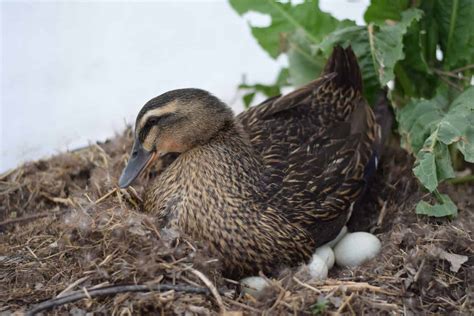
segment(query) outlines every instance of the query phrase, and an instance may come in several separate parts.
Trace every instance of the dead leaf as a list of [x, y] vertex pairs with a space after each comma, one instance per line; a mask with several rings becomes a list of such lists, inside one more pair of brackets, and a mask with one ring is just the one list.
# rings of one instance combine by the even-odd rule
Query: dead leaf
[[453, 254], [446, 251], [438, 247], [434, 247], [432, 253], [442, 259], [447, 260], [450, 264], [450, 270], [455, 273], [457, 273], [461, 267], [461, 265], [467, 261], [468, 257], [463, 255]]

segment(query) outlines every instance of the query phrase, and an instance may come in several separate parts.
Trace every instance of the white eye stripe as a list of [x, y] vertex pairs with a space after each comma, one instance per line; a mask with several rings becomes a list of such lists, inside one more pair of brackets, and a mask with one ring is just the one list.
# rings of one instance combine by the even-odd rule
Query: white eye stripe
[[139, 125], [140, 129], [142, 129], [146, 123], [149, 118], [153, 116], [162, 116], [163, 114], [170, 113], [174, 113], [176, 109], [176, 102], [173, 102], [169, 103], [164, 106], [150, 110], [145, 113], [140, 120]]

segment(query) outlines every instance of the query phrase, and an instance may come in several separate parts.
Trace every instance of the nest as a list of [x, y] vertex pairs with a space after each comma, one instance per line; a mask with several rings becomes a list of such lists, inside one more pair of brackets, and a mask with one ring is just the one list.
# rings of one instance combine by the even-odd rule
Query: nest
[[154, 313], [167, 314], [204, 315], [222, 313], [235, 315], [246, 314], [306, 314], [345, 313], [351, 314], [466, 313], [473, 312], [472, 297], [474, 282], [472, 244], [474, 187], [467, 185], [445, 187], [460, 208], [459, 216], [452, 220], [438, 220], [415, 216], [414, 205], [424, 195], [411, 173], [412, 161], [408, 154], [396, 146], [389, 148], [362, 208], [355, 211], [348, 229], [371, 231], [382, 240], [383, 248], [379, 257], [356, 269], [334, 268], [326, 281], [309, 281], [291, 269], [282, 272], [258, 298], [241, 294], [237, 281], [223, 278], [218, 260], [209, 256], [203, 246], [179, 232], [159, 229], [153, 217], [140, 211], [140, 197], [145, 183], [159, 171], [148, 173], [132, 189], [120, 190], [115, 183], [125, 164], [131, 144], [131, 135], [128, 131], [112, 140], [72, 152], [61, 154], [50, 159], [29, 163], [0, 176], [0, 310], [1, 314], [45, 312], [53, 314], [72, 313], [79, 316], [91, 312], [110, 314]]

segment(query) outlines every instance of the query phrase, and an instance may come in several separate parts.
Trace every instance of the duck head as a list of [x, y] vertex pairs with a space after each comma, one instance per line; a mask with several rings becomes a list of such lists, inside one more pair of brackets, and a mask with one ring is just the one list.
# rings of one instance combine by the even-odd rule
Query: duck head
[[156, 158], [171, 153], [183, 153], [195, 147], [206, 143], [227, 123], [233, 120], [233, 113], [229, 107], [208, 92], [200, 89], [180, 89], [167, 92], [147, 102], [140, 111], [136, 119], [134, 135], [134, 142], [129, 160], [119, 180], [119, 186], [126, 189], [145, 169], [151, 165]]

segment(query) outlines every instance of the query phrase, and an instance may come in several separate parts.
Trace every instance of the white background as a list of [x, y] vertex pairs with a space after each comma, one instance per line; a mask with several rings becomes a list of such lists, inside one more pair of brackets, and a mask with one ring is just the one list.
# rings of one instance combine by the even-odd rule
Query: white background
[[[147, 100], [168, 90], [185, 87], [198, 87], [208, 90], [232, 106], [237, 113], [242, 107], [236, 88], [245, 73], [248, 82], [272, 82], [285, 59], [273, 60], [261, 49], [251, 35], [246, 20], [237, 15], [226, 1], [88, 1], [1, 1], [1, 48], [0, 173], [25, 161], [40, 158], [62, 151], [86, 145], [90, 142], [106, 139], [123, 130], [126, 123], [132, 123], [138, 111]], [[321, 8], [340, 18], [350, 18], [360, 23], [369, 0], [321, 0]], [[245, 17], [263, 26], [270, 21], [267, 17], [254, 14]]]

